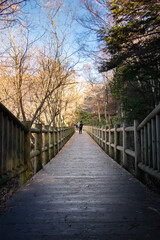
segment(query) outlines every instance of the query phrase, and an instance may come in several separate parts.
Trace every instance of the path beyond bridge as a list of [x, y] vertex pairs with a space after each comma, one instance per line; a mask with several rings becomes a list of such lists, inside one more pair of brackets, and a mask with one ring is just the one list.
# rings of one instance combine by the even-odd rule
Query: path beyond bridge
[[30, 239], [39, 240], [98, 240], [152, 240], [160, 240], [160, 196], [153, 193], [110, 158], [96, 145], [86, 133], [80, 134], [76, 133], [53, 160], [51, 161], [24, 186], [6, 203], [6, 207], [0, 215], [0, 239], [5, 240], [26, 240]]

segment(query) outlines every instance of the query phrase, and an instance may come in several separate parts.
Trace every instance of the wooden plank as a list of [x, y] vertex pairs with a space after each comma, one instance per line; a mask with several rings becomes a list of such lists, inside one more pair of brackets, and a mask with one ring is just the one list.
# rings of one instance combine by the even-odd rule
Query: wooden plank
[[135, 159], [135, 152], [129, 149], [125, 149], [125, 153], [129, 155], [130, 156], [134, 157]]
[[111, 128], [110, 131], [113, 132], [115, 131], [115, 128]]
[[149, 239], [158, 240], [160, 235], [160, 213], [159, 215], [160, 204], [159, 197], [134, 178], [134, 177], [122, 168], [115, 162], [102, 152], [97, 145], [93, 143], [88, 135], [84, 133], [80, 138], [77, 133], [55, 159], [45, 166], [44, 170], [40, 172], [15, 194], [12, 200], [5, 204], [5, 210], [0, 215], [0, 236], [4, 236], [5, 240], [14, 239], [21, 239], [68, 240], [66, 239], [75, 240], [132, 240]]
[[126, 127], [125, 130], [127, 132], [133, 132], [134, 130], [134, 126], [128, 126], [130, 127]]
[[[39, 150], [35, 150], [31, 152], [30, 153], [30, 159], [35, 157], [39, 155], [40, 155], [40, 151]], [[35, 170], [36, 170], [36, 169], [35, 168]]]
[[[40, 129], [36, 128], [38, 127], [33, 128], [32, 126], [31, 131], [31, 133], [40, 133]], [[44, 129], [43, 128], [43, 130], [44, 130]]]
[[123, 146], [121, 146], [117, 145], [117, 150], [122, 151], [123, 151], [124, 147], [123, 149]]
[[119, 127], [121, 128], [117, 128], [117, 132], [123, 132], [123, 127]]

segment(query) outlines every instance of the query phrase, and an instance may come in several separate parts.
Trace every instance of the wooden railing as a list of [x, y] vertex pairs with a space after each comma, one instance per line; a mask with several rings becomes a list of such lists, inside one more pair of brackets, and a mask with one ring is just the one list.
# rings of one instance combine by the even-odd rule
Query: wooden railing
[[[40, 124], [36, 124], [34, 128], [31, 128], [31, 122], [25, 122], [21, 123], [5, 106], [0, 103], [0, 185], [17, 176], [21, 176], [21, 181], [22, 183], [29, 179], [31, 172], [36, 173], [58, 153], [64, 145], [70, 138], [73, 134], [75, 129], [71, 127], [54, 128], [47, 125], [43, 126]], [[35, 141], [31, 145], [31, 139]]]
[[160, 114], [160, 103], [140, 124], [135, 120], [133, 126], [128, 126], [124, 122], [122, 127], [114, 126], [113, 128], [109, 127], [103, 127], [87, 126], [84, 128], [90, 135], [100, 146], [107, 154], [130, 171], [131, 167], [129, 166], [132, 165], [132, 169], [134, 174], [139, 178], [142, 171], [160, 180]]

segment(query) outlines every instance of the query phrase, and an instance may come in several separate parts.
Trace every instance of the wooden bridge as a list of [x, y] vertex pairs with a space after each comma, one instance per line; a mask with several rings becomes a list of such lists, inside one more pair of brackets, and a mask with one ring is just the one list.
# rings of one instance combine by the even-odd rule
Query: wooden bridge
[[[160, 196], [151, 191], [115, 161], [106, 154], [92, 139], [86, 132], [73, 134], [73, 129], [54, 129], [40, 126], [27, 130], [20, 124], [13, 117], [3, 106], [1, 109], [1, 126], [0, 135], [4, 137], [4, 131], [7, 131], [7, 136], [12, 136], [12, 140], [16, 136], [15, 140], [1, 141], [1, 164], [3, 172], [1, 176], [1, 182], [14, 175], [29, 171], [26, 160], [35, 157], [34, 170], [36, 174], [24, 185], [1, 207], [0, 218], [0, 236], [5, 240], [20, 239], [51, 240], [67, 239], [84, 240], [90, 239], [93, 240], [138, 240], [142, 239], [155, 240], [159, 240], [160, 232]], [[117, 149], [122, 155], [122, 161], [127, 162], [126, 154], [136, 160], [136, 166], [140, 166], [140, 156], [137, 150], [142, 148], [142, 142], [129, 149], [129, 144], [125, 147], [125, 141], [126, 135], [119, 138], [116, 132], [129, 132], [133, 131], [133, 127], [125, 127], [122, 129], [118, 128], [102, 129], [93, 128], [88, 130], [102, 148], [117, 156]], [[145, 169], [159, 179], [158, 148], [159, 140], [158, 136], [159, 132], [152, 133], [155, 128], [153, 123], [158, 124], [158, 115], [159, 111], [156, 109], [143, 124], [136, 126], [136, 130], [141, 127], [143, 128], [147, 125], [146, 131], [148, 136], [143, 148], [143, 160], [141, 163], [147, 167], [137, 167], [142, 170]], [[32, 149], [31, 154], [29, 151], [30, 133], [37, 135], [35, 145], [38, 149]], [[140, 130], [139, 136], [134, 132], [134, 140], [141, 139], [146, 133]], [[153, 153], [156, 164], [154, 165], [148, 157]], [[12, 151], [6, 154], [4, 150], [4, 145], [9, 151], [8, 146], [11, 146]], [[22, 130], [16, 130], [16, 135], [14, 131], [14, 125]], [[20, 142], [21, 150], [21, 155], [18, 151], [20, 148], [18, 142]], [[53, 160], [47, 161], [49, 155]], [[115, 134], [117, 140], [114, 139], [113, 134]], [[149, 149], [146, 154], [144, 149]], [[11, 157], [15, 162], [10, 162]], [[124, 145], [120, 146], [120, 140]], [[109, 138], [112, 142], [107, 142]], [[24, 133], [20, 134], [24, 129]], [[16, 147], [14, 151], [14, 143]]]

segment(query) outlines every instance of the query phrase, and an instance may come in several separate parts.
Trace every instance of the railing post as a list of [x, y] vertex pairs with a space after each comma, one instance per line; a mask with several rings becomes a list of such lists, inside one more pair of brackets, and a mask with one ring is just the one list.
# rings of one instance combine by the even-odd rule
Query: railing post
[[138, 163], [141, 162], [141, 144], [140, 137], [140, 133], [141, 132], [137, 131], [137, 126], [138, 128], [139, 122], [136, 120], [134, 120], [134, 137], [135, 153], [135, 174], [137, 178], [140, 178], [140, 169], [138, 167]]
[[61, 149], [61, 127], [59, 127], [58, 130], [58, 153]]
[[103, 148], [103, 127], [100, 127], [100, 147]]
[[45, 125], [45, 129], [48, 131], [44, 133], [44, 147], [48, 148], [47, 149], [44, 153], [44, 165], [46, 165], [49, 161], [49, 125]]
[[105, 151], [107, 154], [107, 127], [105, 125]]
[[58, 131], [57, 127], [55, 127], [54, 132], [55, 133], [54, 136], [54, 157], [58, 152], [58, 144], [57, 139], [58, 141], [58, 137], [57, 134], [58, 136]]
[[114, 160], [117, 161], [117, 125], [115, 125], [114, 128]]
[[41, 153], [39, 155], [35, 157], [34, 168], [34, 172], [37, 173], [42, 167], [42, 124], [37, 124], [34, 126], [40, 130], [40, 132], [35, 134], [35, 150], [37, 150]]
[[0, 176], [4, 175], [3, 174], [4, 159], [3, 157], [4, 147], [4, 116], [2, 111], [0, 111]]
[[157, 153], [157, 168], [160, 173], [160, 115], [156, 115], [156, 139]]
[[3, 155], [2, 159], [3, 157], [3, 174], [7, 174], [8, 166], [7, 156], [8, 152], [8, 135], [9, 131], [8, 124], [8, 118], [7, 116], [3, 116], [4, 118], [4, 135], [5, 137], [3, 139], [3, 146], [4, 148]]
[[30, 177], [30, 172], [31, 168], [30, 161], [30, 153], [31, 149], [30, 145], [31, 131], [31, 123], [30, 121], [27, 121], [23, 122], [23, 123], [26, 128], [27, 132], [25, 132], [24, 137], [24, 161], [28, 168], [26, 172], [24, 173], [22, 181], [24, 184]]
[[61, 128], [57, 127], [57, 154], [60, 150], [60, 129]]
[[151, 126], [152, 132], [152, 166], [154, 170], [155, 170], [159, 169], [157, 167], [157, 154], [156, 149], [157, 151], [156, 146], [156, 123], [155, 118], [152, 118], [151, 120], [151, 124], [152, 128]]
[[[9, 166], [8, 170], [11, 171], [12, 171], [13, 167], [13, 149], [14, 151], [13, 146], [13, 140], [14, 142], [13, 133], [13, 122], [11, 119], [9, 122], [9, 146], [8, 145], [9, 149], [8, 154], [9, 163], [8, 168]], [[24, 141], [25, 140], [21, 141], [22, 152], [21, 153], [21, 158], [23, 161], [22, 160], [22, 165], [24, 165], [24, 153], [23, 149], [24, 147], [23, 143], [24, 145]]]
[[147, 124], [147, 139], [148, 145], [147, 149], [148, 157], [147, 156], [148, 162], [148, 164], [151, 168], [152, 166], [152, 139], [151, 128], [151, 124], [149, 121]]
[[111, 156], [111, 126], [109, 126], [109, 156]]
[[127, 148], [127, 132], [125, 131], [126, 125], [125, 121], [123, 124], [123, 164], [124, 168], [128, 169], [128, 166], [127, 155], [125, 151]]
[[54, 131], [53, 127], [50, 127], [49, 142], [50, 147], [49, 154], [49, 160], [51, 160], [54, 156]]
[[63, 127], [63, 147], [65, 144], [65, 127]]
[[106, 128], [102, 127], [102, 149], [105, 150], [105, 129]]
[[20, 151], [20, 143], [21, 145], [20, 136], [20, 129], [17, 125], [17, 134], [18, 140], [17, 144], [18, 142], [17, 147], [17, 156], [18, 166], [19, 168], [21, 164]]

